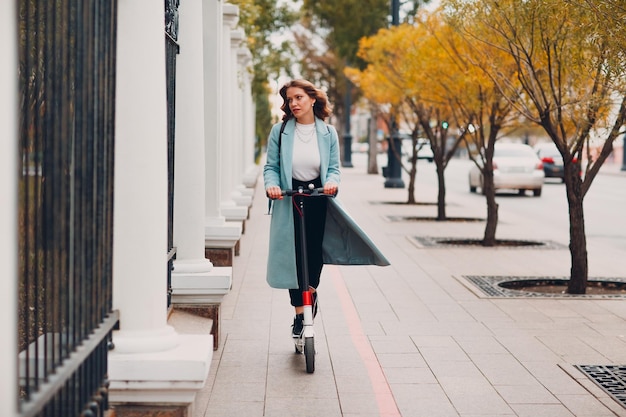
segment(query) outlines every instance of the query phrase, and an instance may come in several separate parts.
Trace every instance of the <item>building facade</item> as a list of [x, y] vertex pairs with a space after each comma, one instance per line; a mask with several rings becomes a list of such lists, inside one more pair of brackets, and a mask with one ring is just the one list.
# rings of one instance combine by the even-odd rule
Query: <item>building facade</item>
[[[254, 160], [254, 107], [250, 87], [250, 55], [243, 32], [238, 26], [238, 7], [218, 0], [116, 0], [11, 1], [1, 23], [3, 61], [0, 65], [0, 124], [6, 147], [0, 165], [0, 259], [8, 270], [7, 291], [2, 307], [5, 319], [1, 321], [2, 342], [0, 416], [106, 415], [114, 408], [116, 415], [154, 415], [156, 411], [190, 416], [196, 392], [206, 383], [213, 352], [219, 342], [219, 305], [232, 284], [232, 257], [237, 254], [259, 172]], [[179, 334], [170, 322], [177, 311], [192, 312], [211, 324], [205, 333]]]

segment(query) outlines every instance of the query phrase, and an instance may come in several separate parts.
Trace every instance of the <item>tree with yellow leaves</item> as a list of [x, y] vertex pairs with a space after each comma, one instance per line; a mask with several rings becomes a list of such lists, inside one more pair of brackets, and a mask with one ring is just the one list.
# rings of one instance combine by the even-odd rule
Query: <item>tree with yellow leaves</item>
[[[439, 184], [438, 207], [438, 220], [445, 220], [445, 183], [443, 173], [461, 140], [468, 142], [477, 150], [475, 156], [477, 164], [483, 173], [484, 181], [483, 190], [488, 203], [487, 223], [482, 243], [488, 246], [496, 244], [495, 233], [498, 219], [492, 168], [493, 146], [503, 127], [512, 123], [513, 109], [508, 100], [503, 98], [491, 79], [473, 63], [483, 57], [471, 55], [475, 52], [441, 20], [440, 15], [419, 15], [415, 25], [404, 25], [388, 30], [381, 31], [375, 36], [361, 40], [360, 56], [369, 64], [364, 71], [351, 70], [349, 74], [363, 90], [366, 97], [379, 103], [403, 103], [404, 108], [410, 109], [412, 117], [405, 116], [404, 121], [413, 120], [430, 141], [436, 164]], [[454, 138], [448, 132], [455, 132]]]
[[[616, 29], [625, 21], [626, 13], [623, 2], [599, 0], [562, 1], [558, 0], [483, 0], [479, 1], [449, 0], [445, 4], [451, 23], [470, 44], [480, 48], [483, 54], [491, 58], [481, 64], [482, 69], [496, 82], [500, 90], [524, 117], [542, 127], [561, 153], [564, 163], [566, 192], [569, 210], [571, 270], [568, 292], [574, 294], [585, 294], [588, 277], [588, 264], [583, 207], [583, 200], [600, 168], [611, 152], [614, 140], [621, 134], [626, 121], [626, 59], [624, 48], [625, 31]], [[517, 82], [513, 84], [508, 76], [502, 76], [500, 61], [491, 57], [504, 54], [513, 59], [517, 73]], [[615, 18], [616, 26], [606, 25], [607, 14]], [[598, 145], [598, 152], [594, 153], [594, 140]]]

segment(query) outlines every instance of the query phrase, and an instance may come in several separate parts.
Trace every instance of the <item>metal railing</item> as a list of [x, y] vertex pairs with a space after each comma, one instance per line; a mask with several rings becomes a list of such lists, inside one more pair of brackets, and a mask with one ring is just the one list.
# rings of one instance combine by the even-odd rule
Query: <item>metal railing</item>
[[168, 254], [167, 277], [167, 307], [171, 307], [171, 297], [172, 293], [171, 276], [176, 250], [173, 245], [174, 203], [174, 173], [175, 139], [175, 123], [176, 77], [176, 59], [180, 49], [178, 42], [178, 12], [179, 0], [165, 0], [165, 30], [166, 64], [167, 107], [168, 179], [168, 243], [167, 250]]
[[112, 310], [112, 272], [116, 23], [117, 9], [116, 0], [18, 0], [19, 42], [20, 127], [19, 228], [19, 305], [19, 356], [18, 360], [20, 416], [103, 416], [107, 407], [107, 354], [111, 332], [118, 321], [117, 313]]

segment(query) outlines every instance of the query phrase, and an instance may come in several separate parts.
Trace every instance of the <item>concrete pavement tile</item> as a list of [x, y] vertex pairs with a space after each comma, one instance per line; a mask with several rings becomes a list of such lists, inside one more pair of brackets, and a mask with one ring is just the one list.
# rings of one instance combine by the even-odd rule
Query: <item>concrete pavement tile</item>
[[241, 340], [246, 341], [253, 340], [258, 341], [261, 343], [267, 343], [268, 335], [267, 329], [269, 326], [269, 322], [261, 322], [254, 326], [249, 325], [252, 320], [232, 320], [222, 319], [221, 324], [222, 328], [221, 331], [223, 335], [228, 334], [230, 340]]
[[501, 415], [513, 414], [511, 409], [494, 388], [486, 381], [482, 378], [454, 377], [437, 377], [444, 391], [460, 415], [472, 414], [481, 415], [485, 414], [490, 415]]
[[[437, 332], [439, 322], [430, 319], [426, 320], [417, 319], [409, 321], [390, 320], [388, 321], [379, 320], [378, 322], [385, 336], [394, 337], [408, 335], [417, 335], [424, 334], [429, 335]], [[377, 336], [376, 334], [371, 336]]]
[[[521, 362], [548, 362], [557, 363], [561, 362], [560, 357], [535, 337], [517, 329], [517, 335], [498, 335], [497, 340], [516, 358]], [[516, 326], [511, 326], [511, 328], [516, 328]]]
[[386, 305], [382, 306], [378, 303], [373, 302], [369, 303], [357, 302], [359, 304], [355, 307], [362, 322], [383, 321], [398, 320], [398, 317], [393, 309]]
[[381, 324], [381, 322], [377, 320], [362, 322], [361, 324], [362, 330], [364, 334], [371, 337], [376, 336], [384, 336], [388, 335]]
[[[252, 363], [256, 366], [261, 366], [266, 365], [268, 360], [267, 343], [254, 345], [257, 342], [248, 342], [249, 347], [242, 348], [240, 347], [234, 348], [231, 346], [224, 350], [221, 355], [220, 362], [222, 366], [247, 366]], [[230, 338], [227, 344], [231, 344], [232, 340]]]
[[426, 363], [423, 358], [421, 354], [417, 353], [383, 353], [377, 355], [378, 360], [383, 369], [394, 368], [411, 367], [409, 368], [427, 367]]
[[267, 390], [266, 394], [267, 398], [298, 398], [337, 399], [337, 392], [332, 373], [318, 373], [317, 371], [313, 374], [306, 374], [304, 368], [301, 375], [287, 375], [283, 373], [273, 373], [267, 376]]
[[419, 349], [426, 348], [433, 348], [431, 347], [440, 348], [444, 347], [447, 348], [455, 348], [459, 345], [451, 335], [417, 335], [410, 337]]
[[386, 378], [389, 383], [404, 383], [408, 384], [412, 383], [417, 384], [433, 384], [438, 382], [429, 368], [403, 367], [405, 368], [388, 368], [384, 370]]
[[200, 417], [204, 416], [210, 400], [212, 393], [212, 380], [208, 381], [202, 389], [196, 393], [196, 395], [192, 410], [191, 417]]
[[512, 404], [511, 406], [518, 417], [577, 417], [568, 410], [567, 408], [560, 404]]
[[[578, 382], [575, 377], [569, 374], [560, 366], [552, 362], [542, 362], [535, 361], [531, 362], [523, 362], [523, 366], [547, 389], [553, 394], [584, 394], [586, 391], [581, 382]], [[569, 364], [564, 364], [563, 367], [571, 369], [583, 382], [588, 381], [595, 385], [586, 376]], [[598, 394], [602, 391], [598, 389]]]
[[334, 351], [341, 353], [356, 354], [356, 349], [354, 346], [352, 335], [346, 331], [347, 332], [332, 331], [328, 329], [326, 336], [328, 346]]
[[418, 350], [411, 338], [405, 335], [401, 337], [397, 336], [392, 337], [388, 336], [373, 336], [369, 338], [372, 348], [376, 354], [391, 353], [416, 353]]
[[455, 336], [454, 339], [465, 353], [471, 356], [471, 354], [502, 354], [507, 353], [506, 349], [492, 336]]
[[[601, 304], [607, 311], [624, 320], [626, 320], [626, 306], [624, 306], [623, 300], [602, 300]], [[597, 303], [601, 303], [598, 300]]]
[[213, 387], [210, 401], [212, 405], [223, 403], [242, 401], [249, 402], [263, 402], [265, 398], [266, 386], [262, 383], [244, 383], [239, 381], [235, 382], [223, 382], [223, 381]]
[[509, 325], [513, 322], [513, 319], [499, 308], [493, 303], [483, 299], [479, 300], [475, 300], [460, 301], [458, 305], [462, 306], [473, 319], [479, 322], [498, 323], [505, 323]]
[[499, 299], [493, 301], [499, 308], [513, 320], [516, 322], [521, 323], [527, 322], [532, 323], [551, 322], [551, 318], [538, 310], [535, 305], [536, 300], [516, 299], [509, 299], [503, 300]]
[[581, 337], [580, 339], [595, 350], [599, 352], [608, 359], [608, 363], [618, 364], [622, 364], [626, 363], [626, 343], [624, 339], [620, 337]]
[[[295, 377], [299, 378], [306, 375], [304, 354], [296, 354], [290, 351], [284, 354], [274, 354], [270, 355], [268, 365], [268, 375], [275, 375], [281, 377]], [[327, 361], [322, 362], [316, 355], [316, 367], [315, 374], [323, 374], [327, 375], [332, 373], [332, 368]]]
[[436, 347], [420, 347], [419, 351], [422, 355], [428, 364], [434, 361], [448, 360], [446, 361], [469, 361], [469, 358], [465, 352], [457, 345], [456, 346]]
[[496, 385], [494, 386], [496, 390], [509, 405], [516, 404], [560, 404], [560, 401], [545, 388], [540, 384], [538, 383], [532, 386], [526, 385]]
[[609, 359], [585, 343], [576, 336], [570, 336], [566, 337], [560, 336], [540, 336], [539, 340], [543, 343], [557, 355], [562, 358], [564, 362], [576, 364], [588, 364], [607, 363]]
[[[273, 375], [275, 370], [285, 369], [297, 375], [307, 375], [305, 372], [305, 358], [303, 354], [296, 354], [293, 346], [291, 350], [282, 355], [278, 354], [271, 356], [273, 357], [272, 364], [278, 364], [282, 360], [284, 364], [283, 366], [277, 366], [276, 368], [270, 367], [268, 373], [268, 374]], [[328, 355], [323, 355], [318, 352], [315, 358], [315, 375], [330, 374], [334, 371]]]
[[545, 303], [539, 302], [535, 303], [535, 308], [556, 322], [563, 321], [576, 320], [580, 325], [580, 322], [585, 321], [584, 317], [575, 309], [575, 305], [568, 303], [568, 300], [561, 300], [556, 299], [552, 300], [540, 300], [549, 302]]
[[371, 412], [371, 409], [370, 412], [352, 413], [348, 413], [342, 412], [342, 417], [397, 417], [397, 414], [389, 414], [387, 415], [381, 414], [377, 412]]
[[485, 323], [469, 322], [449, 322], [433, 321], [431, 322], [417, 322], [407, 328], [407, 333], [414, 339], [424, 337], [429, 337], [438, 336], [449, 337], [453, 335], [458, 336], [488, 336], [493, 334], [485, 325]]
[[392, 391], [398, 407], [403, 417], [458, 417], [459, 414], [450, 402], [446, 394], [438, 384], [391, 384]]
[[601, 402], [618, 417], [626, 417], [626, 408], [622, 404], [617, 402], [617, 401], [610, 397], [600, 397], [597, 399]]
[[337, 400], [332, 400], [320, 398], [314, 398], [302, 396], [296, 397], [271, 397], [266, 400], [265, 409], [265, 417], [318, 417], [322, 416], [327, 417], [342, 417], [341, 409]]
[[484, 380], [484, 377], [473, 362], [469, 361], [451, 361], [444, 358], [434, 359], [426, 362], [437, 379], [442, 378], [457, 377], [472, 378], [482, 380]]
[[621, 338], [626, 338], [626, 329], [624, 325], [624, 319], [621, 320], [623, 321], [619, 322], [596, 323], [593, 324], [593, 328], [599, 335], [604, 336], [613, 336]]
[[235, 416], [258, 417], [264, 417], [264, 403], [259, 401], [260, 402], [236, 402], [216, 404], [210, 404], [205, 413], [200, 415], [203, 417], [231, 417]]
[[469, 356], [476, 367], [483, 373], [492, 385], [500, 385], [533, 386], [537, 385], [537, 381], [528, 370], [519, 363], [516, 358], [508, 354], [478, 354], [474, 353]]
[[337, 376], [360, 376], [366, 379], [370, 379], [366, 369], [362, 359], [360, 358], [355, 358], [344, 360], [336, 359], [333, 355], [332, 360], [332, 372]]
[[465, 310], [454, 301], [449, 301], [449, 302], [433, 304], [429, 304], [429, 309], [433, 315], [439, 322], [448, 323], [474, 323], [474, 318]]
[[355, 375], [335, 375], [335, 383], [340, 397], [356, 393], [361, 394], [366, 393], [373, 397], [373, 388], [372, 383], [365, 373], [358, 373]]
[[216, 375], [216, 384], [221, 383], [244, 382], [261, 383], [265, 383], [267, 372], [267, 365], [261, 366], [220, 366]]
[[594, 397], [588, 394], [586, 395], [557, 395], [557, 397], [565, 407], [566, 407], [577, 417], [614, 417], [615, 415], [612, 411]]
[[358, 393], [352, 392], [345, 394], [339, 393], [339, 399], [342, 415], [346, 413], [354, 414], [369, 413], [373, 410], [378, 410], [378, 404], [373, 393]]

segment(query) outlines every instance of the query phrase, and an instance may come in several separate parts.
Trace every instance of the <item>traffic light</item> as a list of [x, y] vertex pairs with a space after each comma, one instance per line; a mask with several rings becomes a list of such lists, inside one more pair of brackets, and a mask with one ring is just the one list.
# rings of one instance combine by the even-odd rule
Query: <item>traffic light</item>
[[449, 123], [448, 122], [444, 120], [443, 122], [442, 120], [442, 128], [444, 129], [448, 129], [449, 125]]

